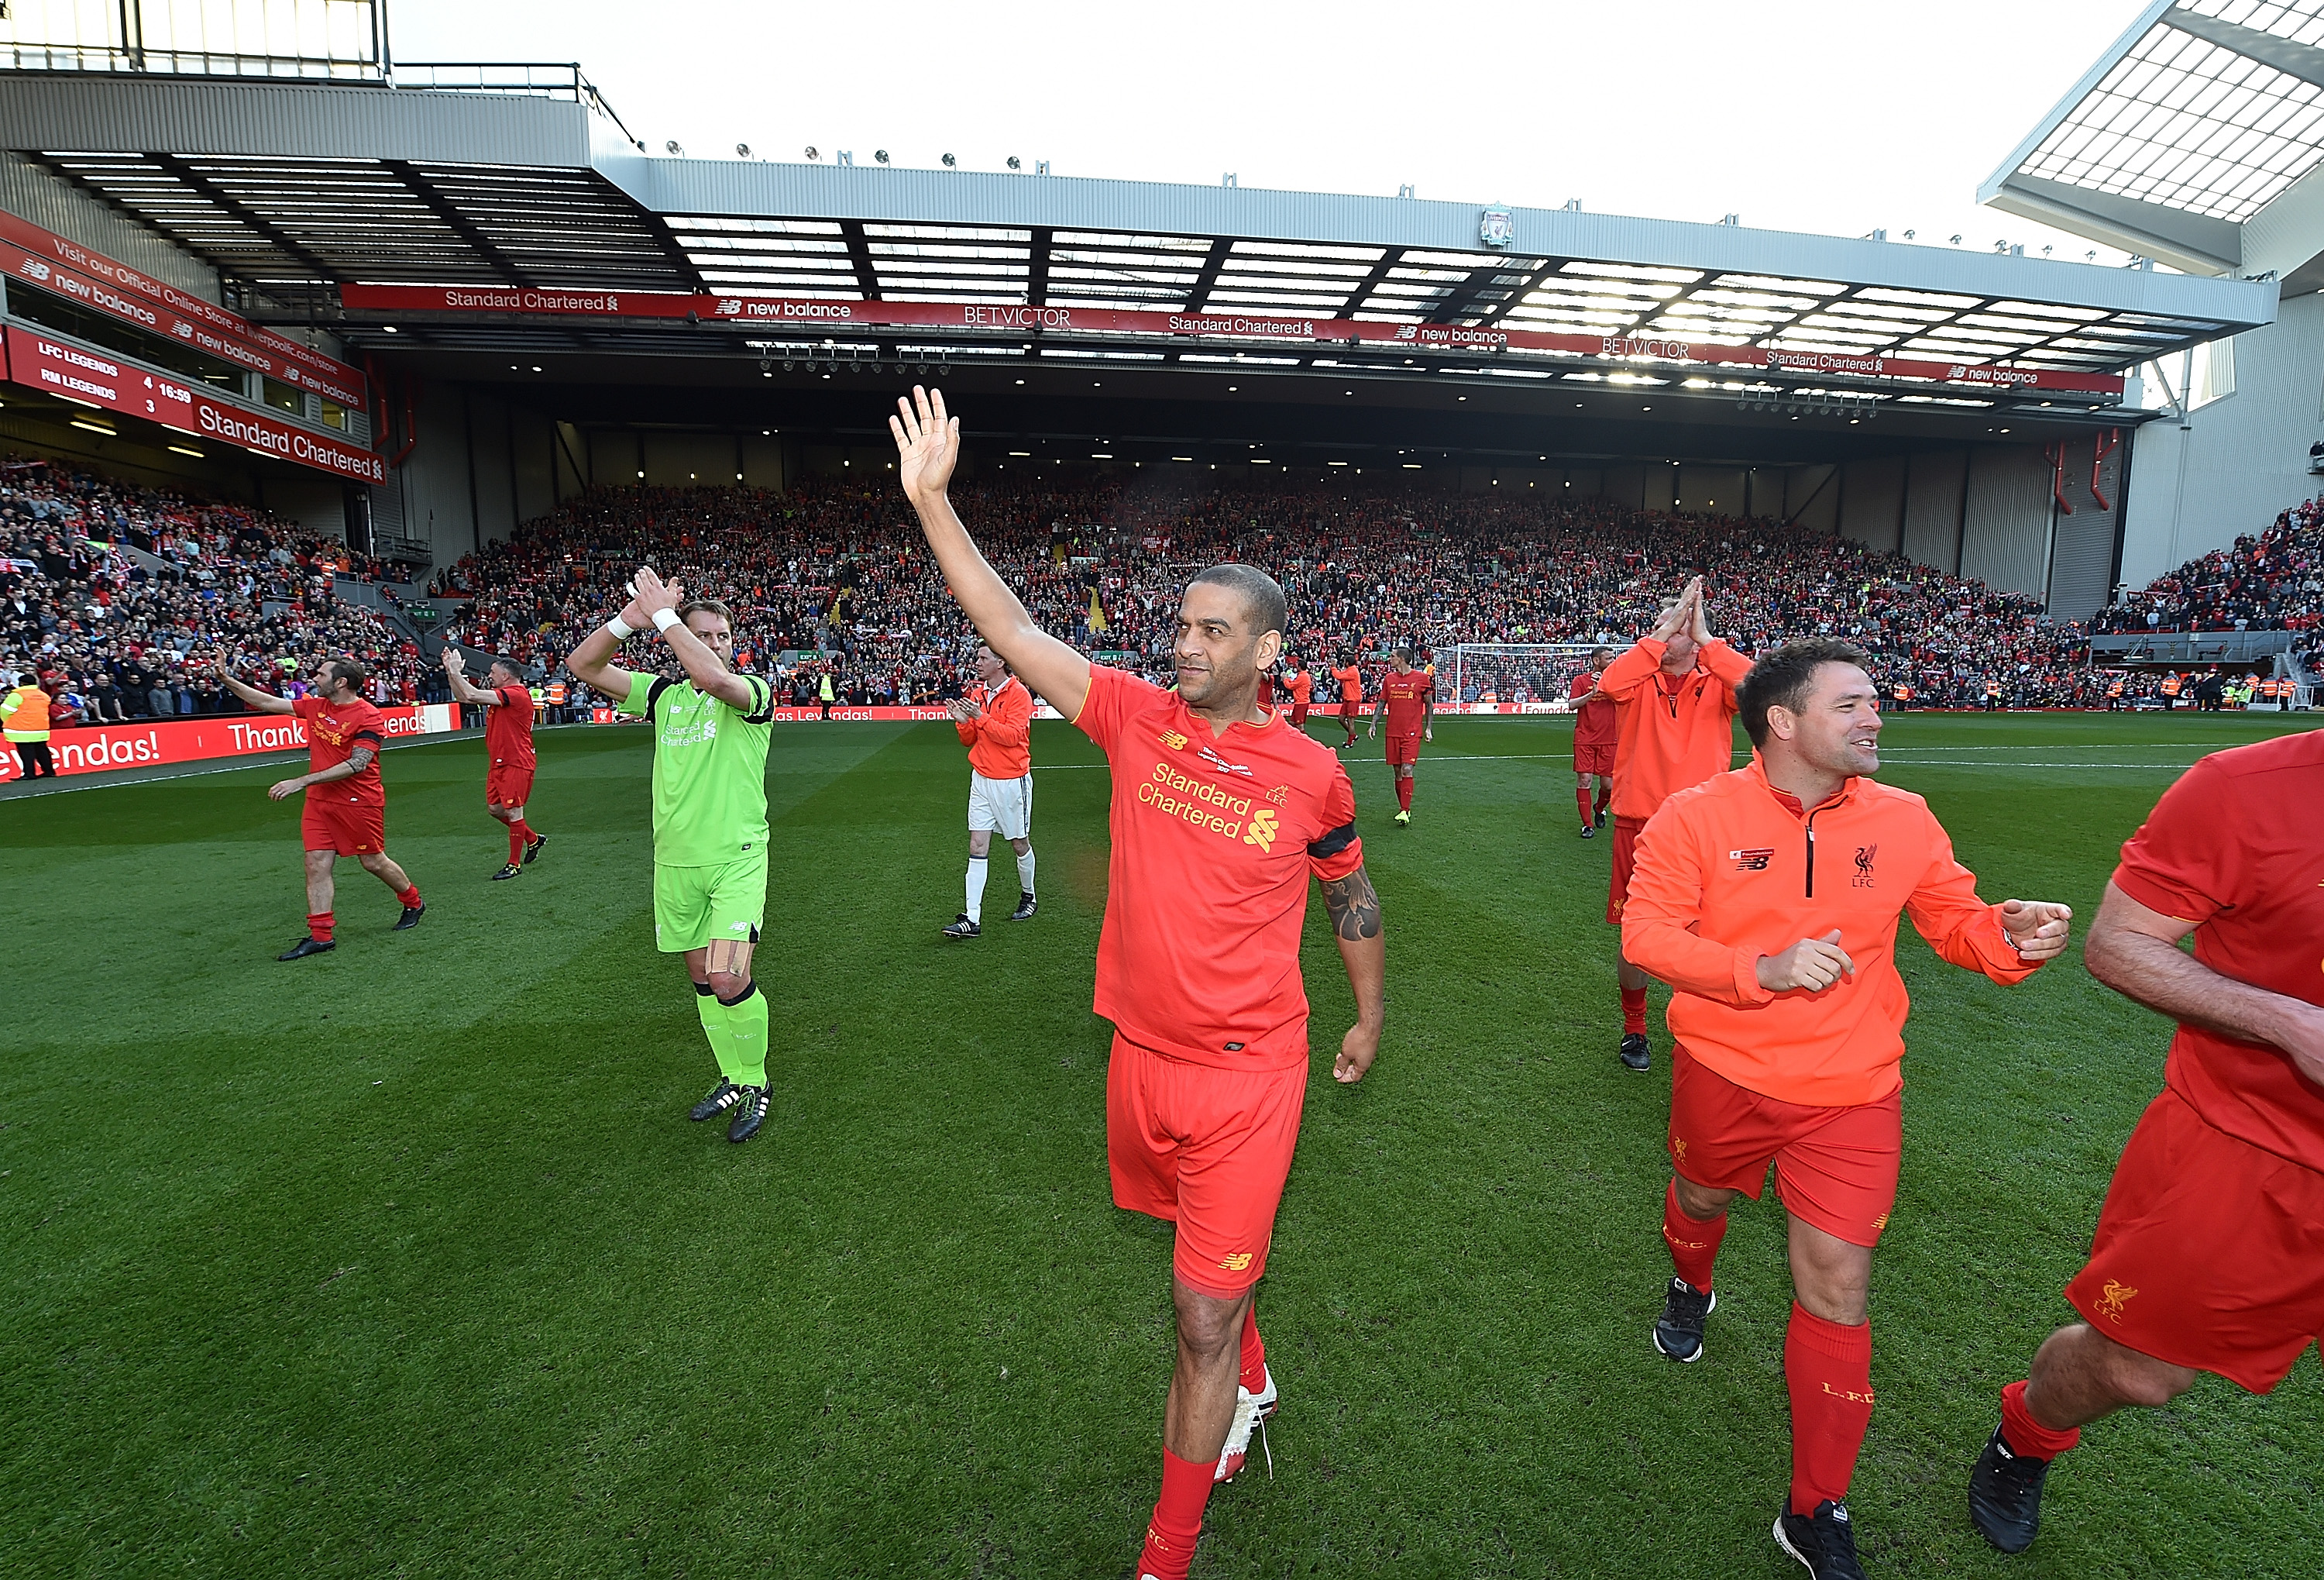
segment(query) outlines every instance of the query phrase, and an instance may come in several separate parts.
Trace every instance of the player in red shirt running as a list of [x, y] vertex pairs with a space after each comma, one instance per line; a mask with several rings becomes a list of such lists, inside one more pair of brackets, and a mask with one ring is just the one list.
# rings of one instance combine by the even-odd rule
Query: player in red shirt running
[[[1599, 677], [1616, 656], [1610, 646], [1593, 649], [1590, 669], [1573, 677], [1568, 695], [1574, 712], [1573, 763], [1577, 777], [1576, 800], [1581, 820], [1581, 838], [1593, 838], [1596, 828], [1605, 826], [1611, 795], [1618, 733], [1618, 707], [1612, 698], [1599, 689]], [[1592, 798], [1592, 778], [1596, 781], [1594, 804]]]
[[1347, 656], [1345, 663], [1330, 670], [1333, 679], [1338, 683], [1341, 699], [1339, 716], [1345, 730], [1345, 738], [1339, 749], [1350, 747], [1355, 744], [1354, 720], [1360, 715], [1364, 691], [1360, 671], [1354, 656]]
[[1097, 665], [1041, 629], [975, 549], [945, 495], [960, 439], [941, 399], [917, 388], [891, 425], [899, 450], [899, 476], [950, 587], [979, 633], [1020, 676], [1105, 750], [1111, 773], [1110, 886], [1096, 966], [1095, 1012], [1115, 1022], [1106, 1097], [1109, 1162], [1116, 1204], [1176, 1224], [1173, 1265], [1178, 1354], [1166, 1409], [1161, 1489], [1136, 1574], [1155, 1580], [1184, 1580], [1213, 1485], [1241, 1469], [1252, 1428], [1277, 1403], [1252, 1303], [1296, 1138], [1307, 1074], [1307, 1005], [1297, 962], [1309, 873], [1319, 877], [1359, 1012], [1333, 1065], [1339, 1082], [1360, 1081], [1376, 1057], [1384, 1015], [1384, 950], [1379, 901], [1363, 867], [1351, 783], [1331, 753], [1254, 701], [1258, 673], [1277, 661], [1288, 613], [1280, 587], [1249, 565], [1213, 566], [1185, 587], [1176, 624], [1175, 692]]
[[513, 663], [496, 657], [488, 668], [489, 688], [478, 688], [466, 679], [464, 657], [457, 646], [447, 643], [442, 651], [442, 662], [456, 701], [484, 709], [488, 765], [486, 784], [488, 815], [508, 826], [508, 863], [493, 875], [494, 882], [513, 878], [537, 858], [547, 839], [529, 826], [525, 815], [537, 764], [532, 735], [534, 708], [530, 691]]
[[1313, 698], [1314, 677], [1296, 656], [1286, 660], [1287, 669], [1282, 684], [1289, 698], [1292, 726], [1303, 732]]
[[2050, 1462], [2079, 1442], [2080, 1428], [2127, 1406], [2159, 1407], [2189, 1390], [2205, 1370], [2265, 1395], [2324, 1330], [2324, 978], [2316, 966], [2324, 929], [2324, 842], [2312, 810], [2324, 789], [2324, 734], [2303, 733], [2205, 756], [2168, 790], [2123, 851], [2085, 947], [2085, 964], [2100, 982], [2177, 1021], [2161, 1092], [2127, 1140], [2101, 1210], [2088, 1261], [2064, 1291], [2085, 1320], [2055, 1332], [2037, 1351], [2028, 1378], [2001, 1391], [2001, 1419], [1972, 1471], [1969, 1496], [1973, 1522], [2002, 1551], [2020, 1552], [2034, 1539]]
[[[1399, 826], [1409, 826], [1415, 770], [1422, 741], [1433, 741], [1434, 677], [1412, 667], [1413, 649], [1400, 646], [1393, 651], [1391, 672], [1383, 680], [1382, 705], [1388, 725], [1386, 758], [1392, 770], [1400, 808], [1394, 820]], [[1376, 715], [1368, 731], [1368, 738], [1377, 738], [1379, 720]]]
[[277, 959], [296, 960], [335, 948], [334, 864], [337, 855], [351, 855], [394, 892], [403, 909], [393, 931], [415, 927], [426, 910], [423, 900], [402, 869], [383, 852], [383, 785], [375, 759], [383, 741], [384, 717], [362, 694], [369, 671], [351, 657], [320, 661], [312, 678], [319, 694], [293, 700], [254, 688], [232, 676], [227, 653], [218, 649], [213, 660], [219, 679], [244, 704], [262, 713], [295, 716], [307, 725], [310, 772], [271, 785], [267, 794], [277, 801], [305, 790], [303, 820], [308, 933]]

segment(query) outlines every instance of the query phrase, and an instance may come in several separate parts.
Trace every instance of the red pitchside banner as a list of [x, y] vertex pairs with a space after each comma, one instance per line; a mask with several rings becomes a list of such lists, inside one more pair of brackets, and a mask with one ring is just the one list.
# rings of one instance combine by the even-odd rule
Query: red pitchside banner
[[[259, 715], [168, 721], [150, 720], [134, 724], [56, 730], [51, 736], [51, 754], [60, 777], [123, 768], [173, 764], [254, 755], [307, 746], [306, 724], [291, 716]], [[387, 734], [391, 738], [446, 733], [460, 728], [458, 709], [448, 703], [383, 708]], [[12, 781], [21, 767], [13, 750], [0, 755], [0, 782]]]
[[[368, 410], [364, 374], [355, 369], [196, 296], [151, 278], [128, 266], [5, 211], [0, 211], [0, 243], [9, 243], [5, 265], [10, 272], [117, 316], [185, 337], [187, 331], [144, 318], [129, 300], [108, 302], [22, 268], [26, 257], [87, 277], [82, 284], [99, 285], [169, 310], [169, 319], [206, 328], [241, 344], [239, 355], [216, 345], [205, 347], [245, 365], [257, 366], [253, 356], [268, 356], [281, 370], [272, 376], [317, 390], [352, 410]], [[304, 372], [297, 379], [290, 376], [292, 366]]]
[[354, 442], [327, 438], [273, 418], [218, 402], [199, 385], [183, 384], [70, 342], [31, 331], [11, 323], [5, 329], [9, 380], [106, 409], [147, 419], [183, 431], [328, 472], [346, 479], [377, 485], [385, 481], [385, 460]]
[[339, 288], [344, 307], [356, 310], [481, 312], [613, 319], [687, 317], [818, 333], [857, 326], [1192, 337], [1308, 343], [1365, 343], [1437, 350], [1562, 353], [1617, 360], [1689, 363], [2084, 393], [2120, 394], [2122, 376], [2010, 366], [1757, 348], [1650, 337], [1569, 335], [1519, 329], [1305, 318], [1296, 315], [1211, 313], [1194, 314], [997, 304], [833, 300], [756, 296], [347, 284]]

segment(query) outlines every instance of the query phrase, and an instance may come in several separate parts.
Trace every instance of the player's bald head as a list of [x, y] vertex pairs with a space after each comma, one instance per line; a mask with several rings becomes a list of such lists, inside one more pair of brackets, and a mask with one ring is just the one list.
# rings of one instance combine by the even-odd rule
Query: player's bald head
[[1189, 580], [1188, 589], [1211, 584], [1234, 591], [1242, 604], [1251, 635], [1284, 632], [1288, 617], [1287, 599], [1279, 585], [1264, 571], [1246, 564], [1229, 562], [1210, 567]]

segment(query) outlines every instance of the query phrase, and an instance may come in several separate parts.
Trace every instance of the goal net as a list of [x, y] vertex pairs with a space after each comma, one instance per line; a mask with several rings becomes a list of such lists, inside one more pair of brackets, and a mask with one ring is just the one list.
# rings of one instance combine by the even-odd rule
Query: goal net
[[1440, 680], [1450, 682], [1439, 690], [1446, 701], [1468, 705], [1523, 705], [1546, 711], [1563, 711], [1572, 679], [1589, 668], [1590, 656], [1599, 644], [1591, 642], [1529, 644], [1486, 643], [1439, 647], [1434, 653]]

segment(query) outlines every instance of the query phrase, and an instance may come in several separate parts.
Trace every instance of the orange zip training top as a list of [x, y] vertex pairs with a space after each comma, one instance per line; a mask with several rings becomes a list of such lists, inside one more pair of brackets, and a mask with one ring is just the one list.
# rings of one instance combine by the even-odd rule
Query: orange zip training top
[[980, 701], [984, 710], [977, 718], [954, 721], [956, 732], [968, 751], [973, 771], [991, 780], [1014, 780], [1030, 772], [1029, 732], [1033, 707], [1028, 689], [1013, 676], [1008, 676], [999, 688], [987, 693], [978, 687], [973, 699]]
[[[1674, 796], [1641, 832], [1622, 922], [1622, 957], [1675, 989], [1666, 1017], [1674, 1038], [1699, 1060], [1741, 1087], [1782, 1101], [1826, 1107], [1876, 1102], [1899, 1087], [1908, 996], [1893, 958], [1899, 916], [1904, 912], [1941, 958], [2010, 984], [2033, 974], [2002, 930], [1998, 908], [1978, 900], [1974, 875], [1955, 859], [1949, 837], [1920, 796], [1859, 777], [1811, 811], [1768, 784], [1757, 755], [1750, 764]], [[1757, 984], [1757, 961], [1837, 929], [1855, 972], [1822, 993], [1769, 993]]]
[[1671, 795], [1730, 769], [1733, 762], [1732, 720], [1738, 710], [1735, 691], [1750, 670], [1751, 661], [1718, 638], [1701, 648], [1695, 670], [1674, 681], [1658, 669], [1667, 644], [1647, 636], [1608, 664], [1597, 687], [1618, 704], [1618, 725], [1611, 808], [1615, 817], [1640, 820], [1651, 818]]

